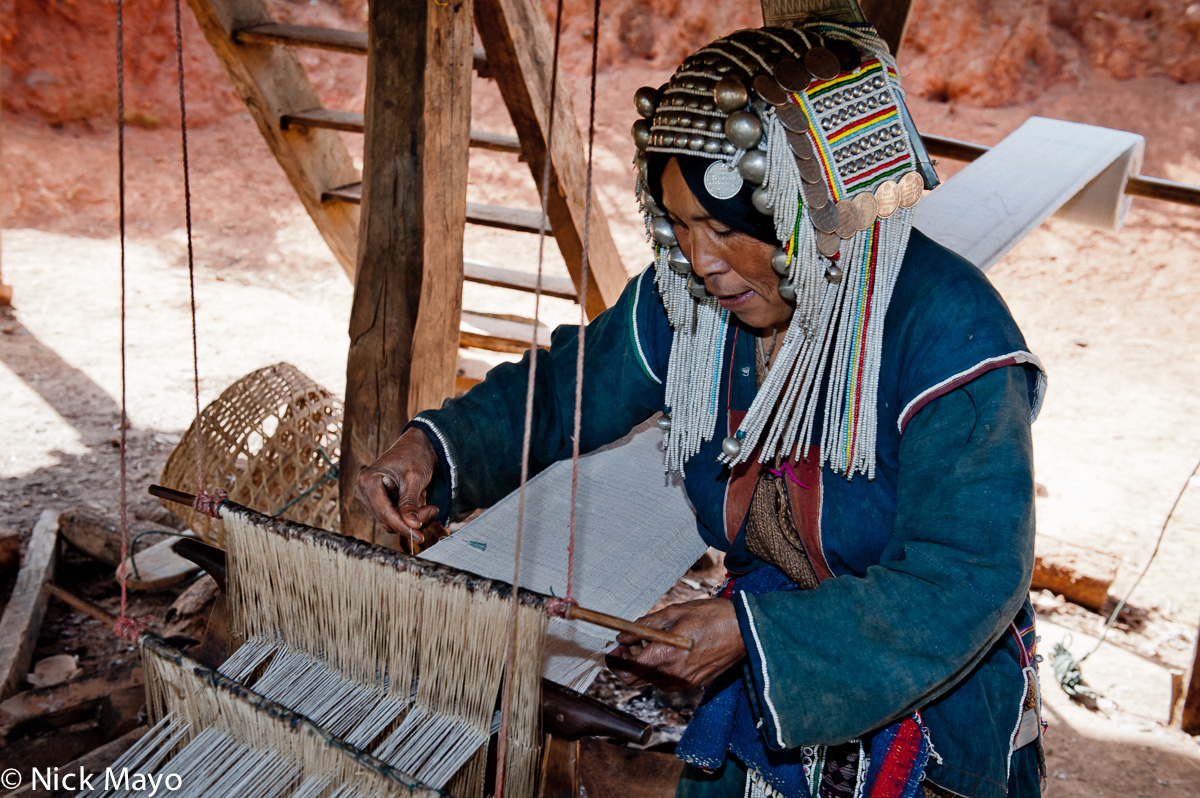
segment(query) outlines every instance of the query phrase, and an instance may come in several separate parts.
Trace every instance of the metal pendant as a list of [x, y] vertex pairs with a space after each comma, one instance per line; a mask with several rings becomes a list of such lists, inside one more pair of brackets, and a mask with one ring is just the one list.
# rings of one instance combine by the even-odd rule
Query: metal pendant
[[706, 170], [704, 176], [704, 184], [706, 189], [711, 196], [720, 200], [727, 200], [732, 198], [740, 192], [745, 182], [738, 170], [723, 161], [713, 161]]
[[690, 294], [697, 299], [703, 299], [709, 296], [702, 279], [701, 280], [693, 271], [688, 277], [688, 282], [687, 286]]
[[731, 436], [725, 438], [722, 443], [722, 449], [725, 456], [731, 459], [735, 458], [740, 454], [741, 446], [741, 442], [736, 438]]

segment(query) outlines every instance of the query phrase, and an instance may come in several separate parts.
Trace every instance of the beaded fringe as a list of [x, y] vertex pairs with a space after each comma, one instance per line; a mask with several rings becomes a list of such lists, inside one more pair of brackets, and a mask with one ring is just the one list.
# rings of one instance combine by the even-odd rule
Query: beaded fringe
[[[820, 441], [820, 462], [849, 479], [856, 472], [874, 478], [878, 388], [884, 321], [910, 235], [914, 210], [902, 208], [843, 242], [837, 263], [843, 271], [841, 282], [831, 284], [824, 275], [829, 260], [819, 252], [808, 208], [800, 203], [800, 176], [783, 127], [773, 111], [766, 111], [764, 125], [768, 163], [763, 186], [771, 200], [777, 235], [790, 255], [789, 277], [797, 295], [796, 309], [768, 375], [737, 432], [741, 445], [737, 456], [720, 455], [720, 460], [730, 466], [747, 460], [758, 447], [760, 463], [772, 461], [777, 454], [789, 457], [798, 443], [812, 440], [822, 386], [827, 387]], [[666, 383], [666, 409], [672, 421], [665, 442], [665, 470], [682, 473], [686, 462], [715, 434], [721, 376], [729, 315], [712, 296], [697, 301], [687, 290], [687, 278], [673, 271], [667, 261], [667, 248], [655, 244], [655, 280], [674, 333]], [[832, 38], [849, 40], [895, 70], [895, 60], [873, 30], [823, 24], [822, 33]], [[889, 88], [902, 98], [904, 91], [885, 68]], [[640, 198], [645, 187], [639, 178], [635, 190]], [[902, 131], [909, 151], [913, 150], [906, 131]], [[649, 237], [650, 212], [644, 209]]]

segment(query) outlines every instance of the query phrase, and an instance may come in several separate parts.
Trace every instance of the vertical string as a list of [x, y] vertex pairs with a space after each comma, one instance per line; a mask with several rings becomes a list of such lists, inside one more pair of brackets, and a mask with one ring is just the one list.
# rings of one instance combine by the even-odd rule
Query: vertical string
[[593, 158], [600, 12], [600, 0], [595, 0], [593, 11], [593, 34], [590, 85], [585, 210], [580, 295], [580, 320], [577, 349], [571, 492], [571, 506], [569, 531], [566, 596], [568, 604], [573, 602], [573, 564], [575, 541], [582, 410], [586, 324], [586, 302], [589, 271], [589, 246], [593, 183]]
[[496, 798], [502, 798], [510, 717], [514, 658], [519, 604], [518, 595], [526, 491], [531, 444], [533, 404], [538, 350], [538, 333], [550, 182], [553, 137], [557, 100], [559, 56], [563, 10], [563, 0], [557, 0], [548, 116], [541, 189], [541, 217], [539, 233], [538, 262], [535, 286], [535, 304], [533, 330], [530, 349], [521, 461], [520, 481], [510, 616], [508, 620], [505, 666], [501, 704], [501, 720], [498, 736], [495, 791]]
[[196, 425], [196, 443], [197, 491], [203, 491], [202, 443], [204, 439], [200, 414], [197, 335], [194, 256], [189, 171], [182, 36], [180, 0], [174, 0], [176, 50], [184, 190], [188, 272], [193, 366], [194, 398]]
[[120, 276], [120, 386], [119, 484], [121, 559], [119, 571], [120, 593], [120, 608], [113, 629], [117, 636], [129, 642], [135, 642], [137, 637], [144, 629], [144, 623], [127, 615], [127, 585], [126, 562], [128, 555], [127, 494], [127, 449], [126, 368], [126, 227], [124, 140], [124, 115], [123, 10], [122, 0], [116, 0], [117, 105], [118, 137]]

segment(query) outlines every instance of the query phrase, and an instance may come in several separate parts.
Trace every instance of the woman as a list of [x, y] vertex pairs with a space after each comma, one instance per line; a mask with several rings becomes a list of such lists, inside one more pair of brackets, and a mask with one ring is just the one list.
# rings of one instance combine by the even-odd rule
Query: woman
[[[624, 679], [677, 688], [707, 686], [705, 697], [676, 752], [686, 763], [679, 795], [960, 795], [983, 798], [1039, 793], [1041, 747], [1028, 586], [1032, 567], [1033, 491], [1030, 427], [1045, 381], [1002, 301], [979, 271], [911, 228], [922, 185], [893, 60], [870, 26], [812, 25], [736, 32], [688, 57], [665, 86], [637, 92], [638, 189], [656, 262], [629, 285], [617, 304], [589, 325], [586, 339], [581, 446], [585, 452], [613, 440], [661, 410], [668, 470], [683, 472], [702, 538], [725, 552], [730, 578], [717, 597], [669, 607], [641, 621], [694, 639], [689, 653], [623, 635], [608, 664]], [[358, 478], [358, 492], [383, 524], [418, 541], [423, 524], [492, 504], [517, 484], [528, 364], [499, 367], [469, 393], [415, 419], [395, 445]], [[537, 356], [531, 463], [533, 471], [570, 455], [577, 328], [563, 327]], [[388, 498], [388, 480], [400, 487], [398, 503]]]

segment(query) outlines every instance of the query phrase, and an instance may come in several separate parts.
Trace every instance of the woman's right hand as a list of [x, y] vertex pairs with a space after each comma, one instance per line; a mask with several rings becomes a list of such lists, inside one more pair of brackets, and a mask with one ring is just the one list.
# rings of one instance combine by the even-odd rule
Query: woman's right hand
[[419, 530], [438, 516], [438, 507], [426, 503], [426, 490], [438, 464], [437, 454], [426, 434], [414, 426], [405, 431], [394, 444], [375, 461], [360, 472], [355, 481], [354, 496], [369, 508], [376, 521], [395, 533], [418, 543], [424, 543], [426, 537]]

